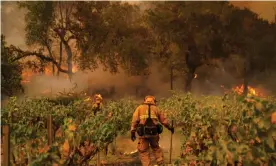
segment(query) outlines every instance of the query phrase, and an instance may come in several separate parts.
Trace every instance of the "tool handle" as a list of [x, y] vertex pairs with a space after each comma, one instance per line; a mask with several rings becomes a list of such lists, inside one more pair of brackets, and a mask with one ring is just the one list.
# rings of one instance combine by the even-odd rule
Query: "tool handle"
[[172, 119], [171, 125], [172, 123], [172, 127], [174, 127], [174, 121]]
[[[171, 164], [172, 152], [172, 139], [173, 133], [171, 133], [170, 144], [170, 151], [169, 164]], [[173, 128], [173, 119], [171, 124], [172, 126]]]

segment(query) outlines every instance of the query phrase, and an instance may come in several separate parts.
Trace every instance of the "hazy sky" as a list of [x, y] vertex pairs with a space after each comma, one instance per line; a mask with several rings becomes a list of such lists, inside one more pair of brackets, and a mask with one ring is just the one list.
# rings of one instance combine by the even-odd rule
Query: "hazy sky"
[[[1, 21], [1, 33], [3, 33], [6, 37], [8, 44], [12, 44], [18, 46], [22, 48], [25, 47], [24, 30], [25, 21], [24, 20], [24, 12], [23, 10], [18, 8], [16, 4], [16, 2], [1, 2], [2, 6], [1, 7], [1, 12], [2, 16]], [[260, 16], [261, 17], [270, 21], [274, 21], [275, 12], [273, 8], [274, 7], [276, 7], [276, 0], [274, 3], [273, 1], [267, 2], [254, 2], [251, 1], [247, 2], [230, 2], [236, 6], [242, 7], [246, 7], [259, 14]]]
[[255, 2], [257, 1], [251, 2], [253, 1], [241, 2], [234, 1], [230, 3], [234, 4], [233, 5], [241, 7], [246, 7], [250, 9], [254, 12], [258, 14], [259, 14], [259, 16], [270, 21], [274, 21], [276, 12], [276, 1], [263, 1]]
[[8, 44], [12, 44], [20, 47], [24, 47], [25, 45], [25, 37], [24, 28], [25, 24], [24, 15], [24, 11], [21, 9], [17, 8], [16, 2], [1, 2], [1, 34], [2, 32], [5, 36], [8, 43]]

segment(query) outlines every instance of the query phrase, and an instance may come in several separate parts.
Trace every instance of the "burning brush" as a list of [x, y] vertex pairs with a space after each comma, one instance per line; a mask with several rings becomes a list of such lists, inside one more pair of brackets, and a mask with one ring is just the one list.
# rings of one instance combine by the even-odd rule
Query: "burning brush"
[[[250, 86], [248, 86], [248, 94], [246, 95], [251, 96], [263, 96], [263, 94], [257, 91], [256, 88], [254, 88]], [[234, 91], [234, 92], [240, 95], [242, 95], [244, 91], [244, 85], [239, 85], [241, 86], [237, 86], [231, 89]]]

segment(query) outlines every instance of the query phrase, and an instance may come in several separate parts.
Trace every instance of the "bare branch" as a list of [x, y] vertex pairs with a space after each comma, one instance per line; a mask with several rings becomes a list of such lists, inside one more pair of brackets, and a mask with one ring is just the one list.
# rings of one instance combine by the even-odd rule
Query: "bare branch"
[[61, 20], [62, 27], [64, 27], [63, 24], [64, 22], [63, 15], [61, 7], [61, 2], [57, 3], [59, 4], [59, 9]]
[[71, 15], [72, 11], [73, 11], [74, 3], [73, 1], [69, 8], [68, 14]]
[[65, 15], [65, 28], [68, 28], [69, 18], [68, 13], [68, 9], [66, 4]]
[[12, 53], [18, 53], [18, 56], [11, 61], [17, 61], [24, 58], [31, 56], [35, 56], [40, 59], [43, 60], [50, 62], [51, 62], [57, 67], [60, 72], [67, 73], [68, 75], [69, 71], [68, 70], [62, 69], [59, 63], [55, 61], [56, 60], [51, 57], [46, 56], [41, 53], [28, 51], [24, 51], [19, 48], [18, 48], [14, 46], [10, 46], [9, 49]]
[[62, 28], [54, 28], [53, 31], [56, 32], [60, 39], [64, 45], [68, 45], [69, 41], [73, 39], [76, 39], [75, 35], [71, 35], [66, 41], [64, 37], [65, 36], [64, 31], [66, 31], [66, 29]]

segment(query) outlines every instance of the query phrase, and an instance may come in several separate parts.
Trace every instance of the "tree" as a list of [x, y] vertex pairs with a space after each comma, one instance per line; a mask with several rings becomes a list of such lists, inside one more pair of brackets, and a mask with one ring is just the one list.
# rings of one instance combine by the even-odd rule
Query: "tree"
[[10, 96], [15, 95], [19, 92], [24, 92], [21, 83], [22, 78], [21, 77], [22, 71], [22, 67], [20, 63], [18, 62], [13, 62], [12, 59], [13, 58], [11, 53], [6, 45], [5, 37], [2, 34], [1, 37], [1, 90], [3, 95]]
[[[81, 4], [77, 10], [77, 14], [79, 18], [80, 24], [75, 31], [77, 38], [77, 44], [81, 52], [80, 65], [83, 69], [87, 68], [92, 69], [98, 66], [99, 63], [105, 66], [110, 72], [114, 73], [118, 72], [118, 68], [119, 66], [126, 70], [128, 74], [132, 75], [147, 74], [150, 54], [150, 47], [152, 39], [151, 40], [150, 34], [147, 28], [143, 23], [143, 19], [137, 6], [119, 2], [102, 3], [92, 2], [86, 2]], [[91, 10], [93, 11], [91, 15]]]
[[[53, 42], [51, 38], [50, 31], [50, 27], [53, 20], [53, 2], [46, 3], [34, 2], [33, 4], [25, 2], [20, 2], [19, 4], [21, 8], [22, 7], [28, 8], [29, 10], [34, 12], [27, 12], [26, 17], [25, 15], [25, 20], [27, 23], [25, 28], [26, 34], [26, 44], [30, 46], [33, 45], [37, 45], [42, 47], [42, 51], [43, 49], [44, 46], [48, 52], [49, 56], [50, 57], [54, 59], [52, 51], [52, 46]], [[55, 68], [53, 63], [53, 65], [53, 73], [54, 75], [54, 70]]]
[[248, 91], [248, 85], [254, 74], [270, 69], [274, 66], [275, 60], [276, 51], [275, 46], [275, 26], [262, 19], [258, 18], [258, 15], [254, 13], [247, 9], [243, 9], [233, 8], [232, 13], [227, 16], [228, 24], [225, 26], [228, 33], [226, 37], [228, 42], [231, 46], [229, 52], [233, 54], [238, 54], [243, 61], [244, 64], [240, 66], [243, 68], [242, 74], [244, 89], [244, 95], [246, 95]]
[[[19, 53], [24, 54], [24, 56], [18, 56], [17, 59], [32, 55], [48, 60], [57, 66], [59, 71], [66, 72], [71, 76], [72, 72], [73, 48], [74, 42], [77, 47], [77, 52], [81, 56], [75, 58], [78, 60], [79, 66], [82, 70], [88, 69], [93, 70], [98, 67], [99, 63], [104, 65], [109, 70], [114, 73], [118, 72], [119, 65], [131, 75], [138, 75], [142, 73], [147, 73], [150, 41], [149, 34], [146, 27], [142, 24], [141, 17], [137, 15], [140, 9], [135, 6], [119, 2], [34, 2], [24, 2], [20, 5], [28, 10], [26, 17], [27, 24], [26, 28], [28, 37], [34, 42], [38, 43], [43, 46], [50, 45], [49, 41], [46, 45], [44, 41], [57, 39], [61, 42], [65, 49], [67, 57], [67, 62], [68, 70], [61, 68], [61, 63], [62, 57], [60, 52], [59, 64], [55, 59], [55, 57], [50, 55], [51, 51], [48, 51], [48, 56], [42, 55], [31, 51], [28, 52], [17, 49], [13, 49]], [[41, 36], [42, 40], [33, 37], [42, 33], [46, 35]], [[45, 17], [47, 23], [42, 23]], [[37, 5], [42, 8], [36, 8]]]
[[[166, 41], [167, 44], [162, 43], [163, 51], [159, 52], [160, 56], [166, 58], [161, 62], [169, 62], [169, 68], [178, 67], [175, 69], [185, 74], [185, 91], [190, 91], [193, 78], [194, 78], [196, 69], [201, 66], [214, 64], [213, 59], [227, 56], [223, 43], [223, 28], [220, 16], [224, 12], [223, 8], [228, 5], [226, 2], [216, 2], [212, 3], [200, 2], [161, 2], [155, 4], [157, 5], [148, 11], [148, 16], [149, 24], [160, 41]], [[174, 53], [169, 50], [173, 49], [170, 47], [172, 46], [178, 51]]]
[[[26, 20], [26, 32], [27, 44], [31, 45], [36, 44], [42, 47], [46, 47], [49, 55], [47, 56], [51, 59], [53, 66], [53, 73], [55, 64], [59, 71], [64, 72], [68, 74], [71, 79], [72, 74], [73, 74], [72, 70], [73, 66], [72, 64], [73, 56], [72, 48], [69, 44], [70, 40], [74, 39], [73, 35], [69, 31], [70, 22], [70, 18], [74, 4], [73, 2], [63, 2], [65, 3], [57, 2], [51, 2], [49, 1], [45, 2], [20, 2], [19, 6], [27, 9]], [[62, 46], [64, 45], [67, 56], [67, 64], [68, 70], [61, 69], [62, 59]], [[60, 51], [59, 62], [57, 62], [55, 57], [53, 53], [52, 43], [59, 43]]]
[[[159, 2], [154, 7], [147, 11], [148, 15], [148, 22], [157, 39], [156, 48], [160, 47], [157, 53], [160, 61], [171, 70], [172, 66], [178, 71], [185, 73], [185, 91], [190, 91], [192, 81], [198, 68], [205, 65], [212, 66], [217, 66], [219, 61], [229, 58], [229, 55], [235, 54], [241, 57], [239, 58], [244, 60], [242, 76], [244, 79], [245, 95], [247, 92], [247, 87], [249, 80], [256, 71], [261, 71], [273, 64], [269, 59], [273, 59], [275, 55], [275, 32], [275, 27], [262, 19], [258, 18], [256, 14], [247, 9], [242, 9], [236, 8], [226, 2]], [[172, 44], [177, 51], [172, 51]], [[157, 44], [160, 40], [161, 44]]]

